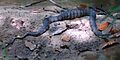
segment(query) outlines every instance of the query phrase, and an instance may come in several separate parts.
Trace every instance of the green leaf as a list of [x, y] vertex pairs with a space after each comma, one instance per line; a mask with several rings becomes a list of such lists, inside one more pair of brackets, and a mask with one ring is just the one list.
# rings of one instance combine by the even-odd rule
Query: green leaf
[[115, 12], [119, 12], [120, 10], [120, 6], [115, 6], [111, 7], [109, 11], [112, 13]]

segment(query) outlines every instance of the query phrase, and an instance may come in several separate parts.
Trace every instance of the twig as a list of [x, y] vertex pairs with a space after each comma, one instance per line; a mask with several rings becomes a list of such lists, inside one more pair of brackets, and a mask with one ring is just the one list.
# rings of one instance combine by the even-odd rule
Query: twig
[[55, 13], [59, 13], [59, 11], [55, 10], [57, 11], [51, 10], [50, 10], [43, 8], [44, 11], [47, 11]]
[[41, 1], [37, 1], [30, 4], [25, 5], [24, 7], [29, 7], [42, 2], [47, 1], [48, 0], [39, 0]]
[[[37, 4], [48, 0], [41, 0], [39, 1], [38, 1], [28, 4], [24, 6], [22, 6], [22, 8], [25, 7], [29, 7]], [[65, 10], [68, 8], [64, 8], [57, 3], [52, 0], [49, 0], [50, 2], [56, 6]]]
[[59, 4], [53, 1], [54, 0], [49, 0], [51, 3], [58, 7], [66, 10], [68, 8], [63, 8], [62, 6], [58, 5]]

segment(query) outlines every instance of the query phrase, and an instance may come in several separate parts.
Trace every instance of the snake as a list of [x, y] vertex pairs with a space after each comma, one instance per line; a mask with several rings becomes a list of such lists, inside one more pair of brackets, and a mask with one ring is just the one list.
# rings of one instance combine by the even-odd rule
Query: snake
[[73, 9], [68, 9], [63, 11], [58, 14], [60, 15], [54, 16], [45, 17], [42, 23], [42, 27], [41, 25], [38, 29], [38, 31], [34, 32], [28, 32], [23, 36], [19, 37], [15, 37], [13, 40], [12, 42], [11, 40], [11, 42], [7, 44], [8, 45], [4, 47], [6, 47], [12, 44], [13, 44], [16, 39], [22, 39], [28, 36], [32, 36], [36, 37], [41, 35], [47, 31], [48, 29], [49, 31], [49, 25], [54, 22], [67, 20], [71, 20], [77, 18], [84, 17], [85, 16], [89, 16], [90, 18], [89, 17], [89, 22], [93, 32], [96, 36], [101, 37], [101, 35], [103, 39], [104, 37], [105, 35], [105, 37], [111, 35], [109, 34], [101, 34], [103, 33], [99, 31], [96, 23], [96, 10], [92, 8], [75, 8]]

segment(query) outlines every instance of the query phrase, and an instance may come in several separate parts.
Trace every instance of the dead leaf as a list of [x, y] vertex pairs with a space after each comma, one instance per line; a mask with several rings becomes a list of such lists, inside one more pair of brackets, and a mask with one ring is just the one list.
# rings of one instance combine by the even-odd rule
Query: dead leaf
[[103, 31], [104, 30], [108, 28], [106, 27], [108, 27], [110, 23], [109, 22], [105, 22], [101, 24], [100, 25], [98, 28], [98, 30]]
[[114, 34], [120, 31], [118, 30], [120, 29], [116, 29], [112, 27], [109, 32], [112, 34]]

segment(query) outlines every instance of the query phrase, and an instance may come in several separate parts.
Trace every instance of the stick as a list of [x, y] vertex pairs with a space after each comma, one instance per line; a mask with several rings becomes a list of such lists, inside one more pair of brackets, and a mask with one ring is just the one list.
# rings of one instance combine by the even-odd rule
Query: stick
[[[29, 7], [37, 4], [48, 0], [41, 0], [39, 1], [38, 1], [28, 4], [22, 7]], [[64, 8], [57, 3], [52, 0], [49, 0], [51, 3], [58, 7], [66, 10], [68, 8]]]
[[41, 1], [37, 1], [26, 5], [23, 7], [29, 7], [42, 2], [46, 1], [48, 0], [39, 0]]
[[50, 2], [56, 6], [65, 10], [68, 8], [63, 8], [63, 7], [59, 5], [55, 2], [53, 0], [49, 0]]

